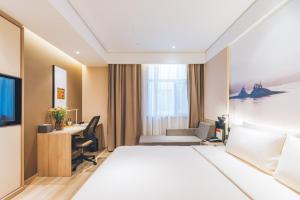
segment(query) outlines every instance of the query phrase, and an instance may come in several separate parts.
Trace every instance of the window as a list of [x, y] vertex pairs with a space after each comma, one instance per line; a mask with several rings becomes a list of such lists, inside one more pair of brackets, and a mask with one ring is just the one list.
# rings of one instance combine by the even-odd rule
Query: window
[[148, 127], [157, 124], [162, 127], [160, 131], [160, 135], [164, 133], [166, 128], [186, 128], [188, 121], [188, 110], [187, 87], [187, 65], [183, 64], [153, 64], [149, 65], [143, 65], [143, 110], [144, 120], [152, 122], [150, 123], [144, 123], [144, 126]]

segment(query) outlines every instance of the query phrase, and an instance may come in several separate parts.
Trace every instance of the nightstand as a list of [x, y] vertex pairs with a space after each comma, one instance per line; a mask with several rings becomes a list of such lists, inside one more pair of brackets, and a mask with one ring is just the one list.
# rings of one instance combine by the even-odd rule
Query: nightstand
[[226, 145], [222, 142], [210, 142], [206, 141], [204, 142], [200, 142], [200, 145], [204, 145], [217, 146], [224, 146]]

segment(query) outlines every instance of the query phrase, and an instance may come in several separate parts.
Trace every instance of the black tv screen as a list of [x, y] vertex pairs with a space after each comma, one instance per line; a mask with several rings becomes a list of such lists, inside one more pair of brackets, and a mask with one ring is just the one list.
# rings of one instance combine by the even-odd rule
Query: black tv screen
[[0, 126], [7, 126], [12, 125], [21, 124], [21, 116], [22, 96], [22, 82], [20, 78], [16, 78], [11, 76], [0, 74]]

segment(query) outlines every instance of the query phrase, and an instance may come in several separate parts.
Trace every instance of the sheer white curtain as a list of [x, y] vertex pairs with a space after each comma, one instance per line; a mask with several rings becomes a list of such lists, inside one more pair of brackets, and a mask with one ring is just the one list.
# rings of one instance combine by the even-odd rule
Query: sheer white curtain
[[187, 65], [183, 64], [151, 64], [142, 66], [142, 97], [143, 135], [164, 135], [167, 128], [188, 128], [188, 114], [187, 79]]

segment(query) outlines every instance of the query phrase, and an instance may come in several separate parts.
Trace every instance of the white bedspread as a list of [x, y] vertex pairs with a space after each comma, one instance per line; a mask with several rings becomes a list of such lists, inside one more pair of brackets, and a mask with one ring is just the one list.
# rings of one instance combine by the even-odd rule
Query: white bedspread
[[248, 199], [248, 197], [212, 165], [196, 151], [192, 147], [160, 146], [135, 146], [131, 147], [123, 147], [117, 148], [95, 172], [72, 199], [79, 200], [166, 200], [239, 200]]

